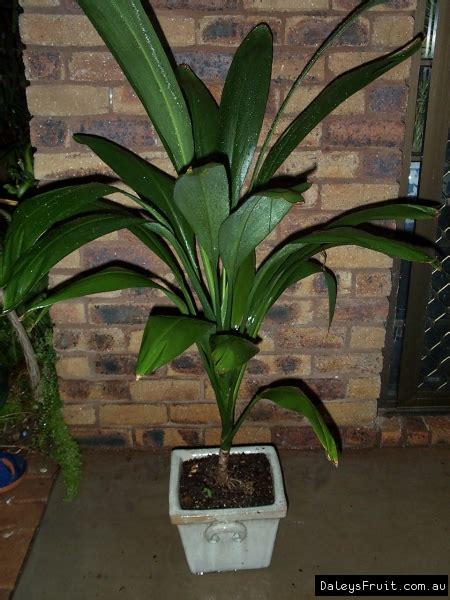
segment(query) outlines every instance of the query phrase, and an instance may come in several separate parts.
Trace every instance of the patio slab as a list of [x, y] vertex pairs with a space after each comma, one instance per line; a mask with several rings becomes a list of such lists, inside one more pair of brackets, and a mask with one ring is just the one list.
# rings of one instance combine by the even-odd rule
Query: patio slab
[[307, 600], [314, 598], [314, 574], [448, 574], [450, 560], [450, 521], [448, 512], [450, 492], [450, 449], [444, 447], [380, 449], [345, 451], [339, 469], [334, 469], [319, 452], [285, 451], [281, 455], [290, 507], [280, 526], [271, 567], [263, 570], [195, 576], [188, 572], [177, 530], [168, 520], [168, 455], [133, 452], [89, 452], [86, 456], [83, 480], [78, 498], [72, 503], [64, 502], [61, 481], [57, 481], [39, 532], [14, 595], [14, 600], [95, 600], [173, 600], [280, 600], [296, 598]]

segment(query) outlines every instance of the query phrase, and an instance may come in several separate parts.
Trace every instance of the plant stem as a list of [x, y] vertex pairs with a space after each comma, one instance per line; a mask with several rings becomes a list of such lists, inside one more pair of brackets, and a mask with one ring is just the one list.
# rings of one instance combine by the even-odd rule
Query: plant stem
[[[43, 400], [42, 395], [40, 370], [34, 350], [28, 335], [16, 312], [13, 310], [6, 314], [7, 317], [16, 335], [23, 352], [24, 357], [26, 364], [31, 386], [32, 393], [35, 400], [41, 404]], [[3, 290], [0, 289], [0, 302], [3, 306], [4, 297]]]
[[219, 451], [219, 455], [218, 462], [216, 478], [217, 484], [222, 487], [224, 487], [228, 484], [229, 478], [228, 468], [229, 456], [229, 448], [225, 449], [221, 447]]

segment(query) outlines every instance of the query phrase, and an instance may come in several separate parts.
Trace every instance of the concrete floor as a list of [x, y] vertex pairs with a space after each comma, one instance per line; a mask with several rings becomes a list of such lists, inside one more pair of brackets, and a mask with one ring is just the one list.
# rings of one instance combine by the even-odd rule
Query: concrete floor
[[320, 453], [298, 451], [281, 454], [290, 505], [287, 518], [280, 525], [271, 567], [263, 570], [197, 576], [189, 574], [176, 528], [170, 524], [167, 516], [168, 456], [139, 453], [89, 453], [86, 457], [82, 486], [77, 500], [72, 503], [63, 502], [61, 481], [57, 482], [40, 530], [13, 598], [17, 600], [269, 600], [314, 599], [314, 574], [448, 574], [450, 562], [450, 450], [443, 448], [405, 449], [344, 452], [339, 469], [334, 469]]

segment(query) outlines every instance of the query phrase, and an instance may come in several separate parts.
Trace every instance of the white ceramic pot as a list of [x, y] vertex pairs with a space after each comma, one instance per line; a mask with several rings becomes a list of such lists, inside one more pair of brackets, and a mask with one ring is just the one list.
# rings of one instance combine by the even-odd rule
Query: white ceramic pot
[[272, 446], [238, 446], [231, 449], [231, 453], [265, 453], [270, 463], [273, 477], [275, 502], [271, 505], [257, 507], [203, 510], [185, 510], [180, 507], [179, 496], [179, 482], [182, 462], [219, 452], [218, 448], [184, 450], [172, 450], [169, 496], [169, 511], [171, 522], [178, 527], [188, 564], [191, 572], [199, 574], [208, 572], [263, 568], [270, 565], [279, 520], [286, 516], [287, 506], [281, 470], [277, 454]]

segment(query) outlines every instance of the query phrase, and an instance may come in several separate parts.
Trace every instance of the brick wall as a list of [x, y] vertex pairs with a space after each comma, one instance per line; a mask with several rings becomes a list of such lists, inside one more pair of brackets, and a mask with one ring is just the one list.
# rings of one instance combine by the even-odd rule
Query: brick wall
[[[61, 394], [65, 402], [65, 417], [78, 437], [93, 444], [100, 438], [108, 445], [132, 445], [154, 447], [218, 442], [218, 415], [211, 392], [195, 352], [188, 352], [151, 376], [135, 382], [133, 372], [142, 329], [151, 306], [165, 302], [156, 292], [117, 292], [59, 305], [53, 308]], [[240, 399], [249, 399], [257, 388], [280, 378], [303, 378], [320, 397], [342, 431], [345, 444], [362, 445], [373, 443], [391, 279], [391, 259], [370, 251], [343, 247], [328, 252], [328, 265], [337, 271], [340, 287], [335, 323], [327, 335], [327, 299], [322, 280], [314, 277], [292, 288], [282, 297], [266, 321], [261, 354], [250, 363]], [[136, 151], [166, 169], [170, 169], [161, 145], [121, 72], [73, 0], [22, 0], [21, 33], [24, 40], [33, 143], [36, 147], [36, 176], [42, 181], [109, 173], [99, 160], [72, 140], [73, 132], [88, 132], [105, 136]], [[409, 64], [405, 63], [347, 101], [311, 133], [284, 168], [295, 173], [317, 163], [305, 206], [296, 207], [270, 243], [295, 230], [334, 216], [337, 211], [398, 196]], [[263, 20], [271, 25], [275, 38], [273, 82], [269, 105], [269, 118], [274, 113], [291, 82], [320, 41], [357, 2], [353, 0], [154, 0], [152, 5], [178, 61], [189, 63], [218, 98], [235, 47], [252, 26]], [[292, 101], [289, 111], [296, 113], [339, 73], [403, 44], [413, 33], [415, 0], [394, 0], [360, 18], [326, 57], [321, 59]], [[66, 258], [52, 273], [54, 284], [86, 268], [121, 259], [161, 272], [159, 262], [123, 230], [95, 242]], [[237, 441], [272, 441], [287, 448], [316, 444], [302, 420], [261, 402]]]

